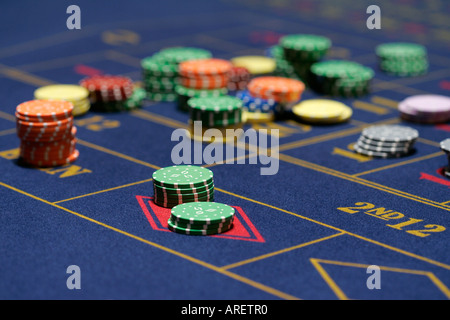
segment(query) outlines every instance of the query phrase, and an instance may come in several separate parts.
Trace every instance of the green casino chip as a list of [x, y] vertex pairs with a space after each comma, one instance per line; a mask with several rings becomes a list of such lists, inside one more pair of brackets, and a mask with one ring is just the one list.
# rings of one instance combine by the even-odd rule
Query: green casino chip
[[212, 57], [212, 53], [207, 50], [199, 48], [187, 47], [170, 47], [168, 48], [164, 48], [154, 55], [155, 59], [169, 63], [178, 64], [184, 61], [193, 60], [204, 59], [208, 59]]
[[212, 180], [210, 183], [204, 186], [199, 187], [185, 188], [176, 188], [162, 187], [156, 184], [154, 184], [154, 188], [158, 193], [175, 195], [176, 194], [187, 194], [205, 192], [203, 191], [215, 189], [214, 188], [214, 183]]
[[389, 43], [378, 45], [375, 50], [377, 55], [378, 56], [383, 59], [412, 59], [423, 58], [427, 55], [427, 51], [425, 47], [419, 44], [411, 43], [395, 42], [393, 43]]
[[234, 224], [230, 224], [222, 228], [214, 229], [193, 229], [185, 228], [178, 226], [174, 225], [169, 219], [168, 224], [168, 229], [174, 232], [187, 235], [210, 235], [219, 234], [227, 231], [231, 229], [233, 225]]
[[291, 34], [293, 35], [288, 35], [281, 38], [279, 43], [284, 50], [284, 55], [288, 61], [302, 60], [312, 60], [317, 61], [321, 59], [326, 53], [331, 46], [331, 42], [329, 38], [317, 35], [303, 34]]
[[188, 101], [188, 104], [191, 108], [198, 109], [205, 111], [209, 111], [222, 112], [231, 111], [242, 108], [243, 103], [241, 99], [231, 96], [220, 96], [218, 97], [203, 97], [193, 98]]
[[211, 170], [199, 166], [187, 165], [177, 165], [159, 169], [153, 173], [152, 177], [153, 177], [154, 184], [158, 185], [162, 187], [175, 188], [183, 188], [185, 189], [195, 187], [200, 187], [205, 186], [209, 184], [213, 181], [213, 174]]
[[172, 208], [171, 213], [171, 217], [172, 221], [181, 222], [192, 224], [196, 223], [197, 224], [201, 223], [205, 224], [212, 223], [223, 223], [228, 221], [233, 218], [236, 210], [232, 207], [222, 203], [210, 202], [194, 202], [192, 203], [185, 203]]
[[169, 219], [170, 223], [174, 226], [190, 229], [197, 229], [201, 230], [206, 229], [217, 229], [227, 227], [234, 222], [234, 218], [231, 219], [225, 222], [217, 223], [208, 223], [210, 224], [198, 223], [190, 224], [178, 221], [173, 221], [170, 217]]
[[371, 80], [374, 76], [374, 72], [371, 68], [367, 67], [355, 62], [342, 60], [329, 60], [325, 61], [316, 63], [311, 66], [311, 72], [318, 76], [334, 79], [350, 78], [356, 80], [362, 81], [366, 81]]

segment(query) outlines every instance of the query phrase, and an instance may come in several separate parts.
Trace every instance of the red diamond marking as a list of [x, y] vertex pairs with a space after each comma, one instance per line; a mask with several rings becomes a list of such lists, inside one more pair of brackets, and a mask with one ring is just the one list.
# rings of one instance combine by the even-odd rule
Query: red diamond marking
[[[233, 206], [236, 210], [236, 212], [232, 229], [223, 233], [215, 235], [209, 235], [209, 237], [221, 238], [259, 242], [265, 242], [265, 241], [250, 220], [241, 207], [237, 206]], [[159, 231], [171, 232], [168, 228], [167, 222], [170, 216], [171, 209], [158, 206], [153, 202], [153, 197], [143, 196], [135, 196], [148, 221], [152, 229]]]

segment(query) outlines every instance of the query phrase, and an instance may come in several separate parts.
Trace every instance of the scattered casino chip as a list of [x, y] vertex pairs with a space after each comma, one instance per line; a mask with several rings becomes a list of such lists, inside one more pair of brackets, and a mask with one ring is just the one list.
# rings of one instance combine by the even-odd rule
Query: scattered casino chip
[[193, 235], [209, 235], [222, 233], [231, 229], [233, 225], [233, 221], [235, 213], [235, 209], [232, 207], [222, 203], [212, 202], [201, 202], [183, 203], [172, 208], [170, 217], [168, 221], [168, 227], [171, 231], [184, 234]]
[[16, 108], [16, 122], [17, 134], [20, 139], [20, 160], [26, 164], [37, 167], [52, 167], [59, 166], [71, 163], [78, 159], [80, 153], [76, 148], [76, 128], [73, 124], [73, 103], [63, 100], [31, 100], [19, 104]]
[[359, 97], [368, 94], [370, 90], [370, 84], [375, 74], [372, 69], [352, 61], [340, 60], [328, 60], [315, 63], [310, 68], [311, 73], [310, 82], [311, 88], [317, 92], [323, 94], [348, 98], [353, 97]]
[[272, 99], [278, 102], [283, 103], [289, 103], [299, 101], [305, 89], [305, 86], [303, 82], [298, 80], [288, 78], [271, 76], [261, 76], [252, 79], [248, 85], [248, 90], [253, 97], [265, 99]]
[[419, 132], [415, 129], [410, 127], [398, 125], [375, 125], [364, 129], [361, 134], [358, 140], [353, 147], [356, 152], [370, 157], [387, 158], [394, 158], [403, 157], [411, 154], [414, 148], [415, 141], [419, 138]]
[[247, 122], [270, 122], [275, 120], [276, 115], [280, 108], [280, 104], [272, 99], [265, 99], [254, 97], [250, 94], [248, 90], [244, 90], [237, 92], [236, 97], [242, 100], [243, 108], [243, 119]]
[[[144, 87], [147, 93], [147, 98], [152, 101], [161, 102], [172, 102], [177, 100], [178, 96], [176, 89], [181, 83], [181, 78], [179, 72], [179, 65], [184, 62], [194, 60], [208, 59], [212, 57], [212, 55], [210, 51], [198, 48], [188, 47], [167, 47], [169, 48], [164, 48], [152, 55], [142, 59], [141, 63]], [[204, 86], [207, 84], [200, 82], [197, 86]]]
[[255, 75], [263, 75], [270, 74], [275, 71], [276, 67], [276, 61], [272, 58], [265, 56], [258, 56], [253, 55], [249, 56], [241, 56], [235, 57], [230, 60], [232, 64], [236, 67], [241, 67], [246, 69], [250, 74]]
[[310, 99], [299, 103], [292, 108], [293, 114], [297, 116], [302, 120], [309, 123], [318, 124], [332, 124], [344, 122], [350, 119], [353, 113], [352, 109], [343, 103], [342, 102], [326, 99]]
[[89, 91], [91, 106], [92, 110], [103, 112], [112, 112], [125, 111], [142, 107], [142, 105], [146, 96], [143, 95], [143, 90], [134, 84], [132, 80], [128, 77], [116, 75], [95, 75], [97, 76], [87, 77], [80, 81], [80, 85]]
[[213, 174], [211, 170], [202, 167], [189, 165], [179, 165], [162, 168], [154, 172], [152, 176], [153, 180], [154, 200], [155, 204], [163, 207], [170, 208], [179, 204], [191, 202], [205, 201], [214, 201], [214, 187]]
[[246, 89], [248, 84], [251, 79], [251, 74], [247, 68], [243, 67], [241, 67], [233, 66], [230, 70], [229, 76], [229, 80], [227, 86], [228, 90], [232, 92], [238, 91]]
[[427, 123], [431, 124], [436, 123], [443, 123], [450, 120], [450, 97], [441, 95], [425, 94], [427, 95], [417, 95], [408, 97], [399, 103], [398, 108], [401, 118], [407, 121], [422, 123]]
[[74, 117], [80, 116], [86, 114], [89, 110], [91, 106], [89, 98], [89, 91], [85, 88], [81, 86], [77, 85], [65, 84], [58, 84], [56, 85], [52, 85], [44, 86], [39, 88], [34, 91], [34, 98], [37, 100], [63, 100], [71, 102], [73, 104], [73, 108], [72, 113]]
[[427, 73], [429, 65], [427, 55], [427, 50], [424, 46], [414, 43], [394, 42], [392, 43], [386, 43], [377, 46], [375, 50], [377, 57], [378, 55], [380, 69], [386, 73], [391, 75], [403, 77], [419, 76]]
[[188, 101], [190, 117], [191, 122], [201, 121], [203, 127], [210, 128], [226, 127], [232, 125], [243, 125], [242, 112], [242, 102], [239, 98], [231, 96], [220, 96], [218, 97], [203, 97], [193, 98]]

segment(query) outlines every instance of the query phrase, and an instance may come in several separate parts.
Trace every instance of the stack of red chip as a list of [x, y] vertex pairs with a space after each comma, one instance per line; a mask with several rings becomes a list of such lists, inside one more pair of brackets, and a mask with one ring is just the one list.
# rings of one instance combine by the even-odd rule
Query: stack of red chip
[[293, 79], [289, 78], [272, 76], [260, 76], [262, 77], [257, 77], [251, 80], [248, 85], [248, 90], [250, 94], [254, 97], [264, 99], [272, 99], [275, 101], [282, 103], [291, 103], [300, 100], [301, 96], [305, 89], [304, 83], [298, 80]]
[[181, 85], [188, 88], [199, 89], [210, 89], [227, 88], [230, 72], [232, 65], [229, 61], [221, 59], [211, 58], [209, 59], [188, 60], [179, 64], [179, 72]]
[[80, 85], [86, 88], [90, 93], [90, 98], [93, 109], [104, 111], [112, 111], [133, 95], [134, 87], [133, 81], [129, 77], [110, 75], [96, 75], [94, 76], [85, 78], [80, 81]]
[[247, 68], [243, 67], [233, 66], [230, 71], [229, 79], [228, 84], [228, 90], [231, 91], [239, 91], [244, 90], [246, 89], [248, 84], [251, 79], [251, 74]]
[[79, 153], [76, 149], [76, 128], [73, 124], [73, 117], [72, 113], [73, 107], [72, 103], [60, 100], [31, 100], [18, 105], [16, 109], [16, 115], [17, 135], [21, 139], [20, 150], [20, 157], [26, 163], [33, 166], [42, 167], [48, 167], [59, 166], [71, 163], [79, 157]]

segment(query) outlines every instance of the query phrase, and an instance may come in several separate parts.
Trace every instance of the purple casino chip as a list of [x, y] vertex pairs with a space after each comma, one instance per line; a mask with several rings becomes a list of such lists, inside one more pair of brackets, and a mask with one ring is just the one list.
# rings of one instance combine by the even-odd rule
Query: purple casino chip
[[426, 123], [441, 123], [450, 120], [450, 97], [439, 95], [416, 95], [407, 98], [398, 104], [398, 108], [400, 112], [400, 116], [405, 120]]

